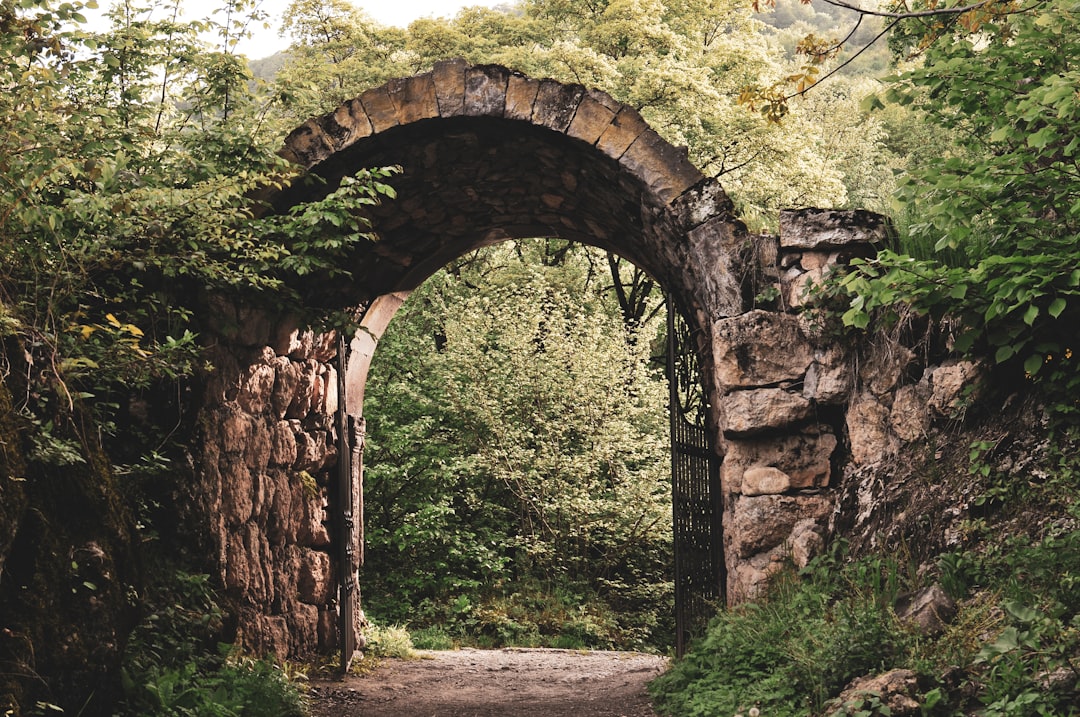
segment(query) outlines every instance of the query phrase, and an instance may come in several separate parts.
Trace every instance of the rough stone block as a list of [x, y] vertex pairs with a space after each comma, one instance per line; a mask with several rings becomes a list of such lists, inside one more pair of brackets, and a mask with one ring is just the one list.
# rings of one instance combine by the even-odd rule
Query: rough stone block
[[399, 124], [397, 110], [385, 86], [365, 91], [359, 99], [372, 124], [373, 130], [376, 134]]
[[914, 627], [920, 635], [929, 636], [940, 634], [956, 615], [957, 605], [945, 592], [940, 585], [934, 584], [898, 599], [895, 609], [898, 618], [903, 622]]
[[587, 95], [582, 99], [572, 120], [567, 130], [567, 135], [583, 141], [591, 145], [596, 143], [615, 117], [615, 112], [602, 104], [592, 97]]
[[890, 424], [895, 434], [902, 440], [909, 443], [925, 438], [931, 424], [931, 419], [928, 403], [930, 391], [928, 383], [922, 381], [918, 384], [903, 386], [896, 391], [890, 413]]
[[939, 415], [947, 417], [960, 408], [965, 390], [972, 386], [985, 370], [981, 363], [964, 360], [950, 360], [940, 366], [927, 371], [931, 392], [928, 402], [929, 407]]
[[733, 507], [731, 524], [725, 530], [732, 538], [732, 546], [734, 557], [745, 559], [787, 544], [796, 525], [804, 520], [818, 521], [829, 513], [832, 507], [832, 500], [826, 495], [764, 495], [751, 497], [743, 496], [736, 499]]
[[585, 93], [584, 87], [580, 85], [568, 85], [552, 80], [541, 80], [533, 111], [533, 123], [560, 132], [565, 132], [569, 126]]
[[726, 388], [771, 386], [787, 381], [801, 381], [812, 363], [815, 350], [803, 332], [797, 318], [791, 315], [755, 310], [742, 315], [717, 321], [713, 325], [713, 350], [717, 383]]
[[298, 427], [287, 421], [279, 421], [273, 427], [271, 434], [271, 447], [269, 461], [269, 465], [280, 467], [289, 467], [293, 465], [297, 456], [297, 446], [295, 434]]
[[303, 546], [312, 547], [325, 547], [330, 545], [330, 537], [326, 523], [327, 515], [327, 505], [325, 496], [321, 495], [309, 498], [306, 494], [302, 500], [303, 512], [299, 522], [297, 537], [297, 543]]
[[889, 456], [894, 455], [899, 448], [899, 442], [891, 429], [890, 410], [867, 392], [863, 392], [854, 398], [848, 408], [846, 419], [852, 461], [857, 465], [862, 466], [877, 464]]
[[287, 418], [304, 419], [311, 410], [312, 400], [315, 394], [315, 383], [317, 379], [318, 363], [310, 359], [299, 365], [299, 376], [297, 380], [296, 390], [293, 399], [288, 408], [286, 414]]
[[468, 65], [463, 59], [453, 59], [437, 62], [434, 66], [432, 73], [440, 116], [445, 118], [459, 116], [465, 114], [465, 71]]
[[346, 101], [333, 112], [317, 120], [331, 148], [336, 151], [349, 146], [359, 139], [369, 136], [372, 132], [372, 125], [360, 101], [356, 98]]
[[743, 472], [740, 493], [745, 496], [770, 495], [782, 494], [792, 489], [792, 484], [790, 476], [776, 468], [770, 466], [764, 467], [757, 466], [748, 468]]
[[264, 421], [257, 421], [252, 423], [252, 430], [249, 438], [244, 445], [244, 459], [247, 466], [257, 474], [265, 470], [269, 461], [272, 447], [270, 430]]
[[387, 83], [387, 92], [397, 111], [398, 122], [402, 125], [421, 120], [440, 116], [434, 81], [431, 73], [411, 77], [395, 79]]
[[295, 603], [290, 606], [287, 615], [290, 640], [290, 654], [298, 656], [311, 655], [318, 651], [319, 641], [318, 635], [320, 611], [317, 606], [300, 603]]
[[258, 364], [248, 368], [244, 373], [241, 379], [239, 391], [236, 398], [237, 403], [245, 412], [255, 415], [261, 414], [268, 405], [275, 382], [275, 371], [271, 366], [264, 364]]
[[245, 465], [240, 461], [234, 458], [226, 458], [222, 473], [223, 477], [221, 512], [226, 526], [238, 526], [247, 522], [252, 516], [254, 512], [254, 487], [251, 474]]
[[318, 122], [314, 120], [309, 120], [290, 133], [285, 140], [283, 149], [280, 153], [283, 157], [300, 165], [309, 168], [326, 158], [334, 151], [330, 141], [325, 135]]
[[320, 652], [327, 653], [338, 648], [337, 636], [338, 632], [338, 613], [335, 607], [322, 607], [319, 609], [318, 636], [319, 643], [318, 648]]
[[275, 382], [270, 399], [270, 405], [274, 415], [280, 420], [286, 417], [289, 408], [295, 399], [301, 378], [302, 368], [300, 364], [292, 361], [286, 357], [282, 356], [277, 359], [273, 365], [276, 375]]
[[918, 356], [909, 348], [895, 341], [883, 341], [875, 345], [875, 349], [869, 359], [863, 363], [860, 372], [863, 381], [875, 396], [883, 396], [895, 390], [911, 369]]
[[742, 493], [746, 471], [757, 468], [774, 468], [785, 474], [789, 482], [787, 490], [814, 488], [828, 486], [831, 476], [831, 457], [837, 446], [837, 438], [823, 424], [816, 429], [786, 435], [755, 438], [727, 439], [727, 451], [721, 468], [725, 492]]
[[700, 171], [689, 161], [686, 148], [673, 146], [650, 129], [642, 133], [618, 160], [624, 166], [641, 179], [666, 203], [670, 203], [704, 178]]
[[336, 331], [332, 331], [319, 334], [313, 336], [310, 356], [304, 358], [310, 357], [319, 362], [329, 362], [337, 356], [338, 350], [338, 335]]
[[333, 585], [333, 575], [329, 555], [320, 551], [304, 550], [300, 565], [297, 581], [300, 601], [313, 605], [325, 604], [329, 599]]
[[219, 415], [220, 441], [225, 451], [230, 453], [241, 452], [252, 430], [253, 419], [244, 412], [233, 410], [227, 410]]
[[875, 247], [887, 246], [893, 233], [887, 218], [882, 215], [863, 210], [800, 209], [796, 210], [781, 210], [780, 215], [780, 244], [782, 249], [809, 250], [825, 250], [863, 245]]
[[468, 68], [465, 72], [464, 114], [470, 116], [483, 116], [502, 117], [504, 113], [509, 72], [506, 68], [495, 65], [483, 65]]
[[726, 395], [723, 400], [724, 432], [730, 434], [750, 434], [785, 427], [803, 420], [810, 416], [812, 409], [812, 403], [800, 394], [793, 393], [777, 388], [764, 388], [762, 389], [736, 391]]
[[824, 546], [824, 540], [821, 529], [816, 519], [808, 518], [800, 521], [794, 526], [789, 540], [790, 556], [793, 564], [799, 569], [805, 568], [813, 558], [820, 554]]
[[338, 374], [335, 367], [324, 365], [326, 370], [322, 377], [322, 399], [318, 409], [324, 416], [332, 416], [336, 414], [339, 404], [339, 397]]
[[809, 301], [813, 287], [822, 284], [826, 274], [826, 270], [820, 269], [814, 269], [807, 271], [801, 270], [797, 267], [791, 267], [781, 275], [781, 292], [784, 307], [788, 309], [799, 309], [805, 306]]
[[648, 125], [637, 111], [632, 108], [623, 106], [617, 113], [596, 143], [596, 147], [613, 159], [618, 160], [637, 139], [644, 132], [649, 129]]
[[843, 403], [849, 397], [854, 381], [854, 366], [849, 352], [845, 347], [833, 345], [815, 350], [813, 362], [807, 371], [803, 386], [803, 395], [821, 405], [830, 405]]
[[509, 77], [507, 86], [505, 108], [503, 116], [508, 119], [531, 121], [535, 101], [540, 85], [539, 81], [512, 72]]

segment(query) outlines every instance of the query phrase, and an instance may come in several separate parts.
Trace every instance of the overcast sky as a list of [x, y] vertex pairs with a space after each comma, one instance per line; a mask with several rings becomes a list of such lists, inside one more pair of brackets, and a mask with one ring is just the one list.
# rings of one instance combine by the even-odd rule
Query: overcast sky
[[[453, 17], [461, 7], [481, 5], [490, 7], [508, 2], [505, 0], [350, 0], [369, 16], [382, 24], [405, 27], [412, 21], [421, 17]], [[288, 42], [278, 34], [281, 16], [291, 0], [261, 0], [260, 8], [268, 14], [269, 29], [253, 28], [253, 38], [239, 44], [239, 51], [254, 59], [265, 57], [285, 48]], [[216, 9], [221, 7], [220, 0], [184, 0], [183, 6], [189, 19], [207, 17]], [[112, 4], [111, 0], [99, 0], [100, 7], [106, 8]]]

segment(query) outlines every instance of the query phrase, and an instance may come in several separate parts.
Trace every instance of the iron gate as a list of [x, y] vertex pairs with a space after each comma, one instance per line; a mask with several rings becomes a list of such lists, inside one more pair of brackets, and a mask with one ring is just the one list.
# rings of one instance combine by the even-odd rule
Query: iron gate
[[676, 633], [676, 655], [682, 656], [691, 637], [700, 633], [717, 607], [724, 602], [725, 574], [722, 539], [722, 498], [720, 478], [720, 460], [715, 452], [707, 421], [708, 405], [701, 378], [697, 336], [668, 297], [668, 336], [667, 359], [671, 445]]
[[357, 618], [359, 607], [357, 572], [363, 560], [363, 501], [361, 489], [362, 460], [365, 426], [363, 418], [352, 415], [347, 411], [346, 376], [348, 342], [342, 336], [338, 345], [338, 408], [336, 416], [338, 459], [337, 491], [333, 523], [338, 542], [338, 635], [341, 658], [340, 665], [342, 674], [347, 673], [357, 649]]

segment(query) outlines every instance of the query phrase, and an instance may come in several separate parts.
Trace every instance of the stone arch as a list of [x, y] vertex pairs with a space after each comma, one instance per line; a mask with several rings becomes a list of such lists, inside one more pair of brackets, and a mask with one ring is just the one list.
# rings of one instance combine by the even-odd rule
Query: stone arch
[[272, 198], [277, 211], [328, 192], [343, 175], [364, 166], [402, 165], [404, 174], [395, 181], [401, 199], [375, 211], [375, 228], [381, 238], [378, 245], [357, 254], [349, 266], [355, 278], [348, 298], [322, 296], [323, 301], [361, 304], [393, 291], [411, 290], [440, 267], [471, 249], [506, 239], [557, 236], [609, 249], [641, 266], [681, 299], [682, 303], [711, 317], [740, 314], [743, 303], [734, 260], [747, 237], [722, 189], [689, 162], [685, 148], [674, 147], [650, 129], [637, 111], [602, 92], [551, 80], [537, 80], [498, 66], [470, 66], [460, 60], [439, 62], [431, 72], [388, 82], [299, 127], [288, 138], [281, 154], [328, 180], [326, 185], [294, 187]]
[[[397, 199], [372, 209], [372, 222], [380, 240], [360, 246], [341, 262], [349, 277], [310, 277], [301, 290], [316, 307], [360, 309], [369, 332], [357, 334], [345, 373], [348, 412], [359, 417], [367, 367], [378, 338], [407, 294], [442, 266], [473, 249], [509, 239], [554, 236], [597, 246], [633, 261], [667, 289], [696, 333], [716, 452], [723, 454], [724, 522], [749, 526], [723, 535], [729, 597], [746, 597], [788, 552], [813, 545], [832, 503], [826, 494], [843, 414], [821, 410], [847, 402], [851, 383], [840, 347], [820, 345], [804, 321], [789, 311], [752, 310], [758, 288], [775, 287], [788, 308], [797, 303], [797, 290], [855, 244], [866, 248], [883, 233], [880, 220], [862, 232], [859, 218], [830, 212], [788, 215], [789, 239], [749, 236], [720, 185], [690, 164], [685, 150], [663, 141], [634, 110], [601, 92], [550, 80], [536, 80], [499, 66], [473, 66], [451, 59], [424, 74], [390, 81], [295, 129], [281, 153], [324, 181], [298, 183], [265, 199], [273, 212], [326, 196], [342, 178], [364, 167], [401, 165]], [[293, 654], [334, 645], [334, 606], [329, 583], [336, 568], [319, 514], [326, 506], [326, 475], [335, 463], [336, 341], [301, 331], [290, 319], [219, 302], [210, 316], [219, 333], [210, 358], [219, 367], [206, 390], [200, 423], [208, 428], [198, 465], [223, 581], [238, 605], [241, 641], [251, 649]], [[314, 497], [299, 479], [322, 481]]]

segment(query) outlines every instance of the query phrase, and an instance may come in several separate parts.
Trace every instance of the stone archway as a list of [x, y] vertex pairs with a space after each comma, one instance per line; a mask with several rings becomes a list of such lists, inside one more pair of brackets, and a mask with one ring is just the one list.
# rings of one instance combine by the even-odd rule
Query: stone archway
[[[359, 307], [368, 329], [354, 340], [344, 378], [347, 411], [358, 417], [372, 347], [406, 294], [441, 267], [472, 249], [508, 239], [555, 236], [600, 247], [626, 257], [650, 273], [674, 297], [697, 337], [702, 376], [711, 407], [708, 421], [718, 453], [726, 453], [723, 476], [725, 522], [743, 528], [724, 532], [729, 598], [747, 597], [796, 541], [811, 547], [832, 502], [822, 490], [829, 482], [842, 416], [820, 410], [846, 401], [851, 381], [841, 350], [817, 345], [808, 328], [791, 312], [752, 310], [757, 289], [776, 284], [792, 308], [799, 287], [821, 272], [853, 238], [859, 247], [881, 237], [880, 221], [864, 231], [851, 216], [828, 213], [788, 216], [791, 239], [748, 236], [721, 187], [690, 164], [684, 151], [661, 139], [635, 111], [597, 90], [527, 77], [499, 66], [471, 66], [459, 60], [441, 62], [429, 73], [391, 81], [296, 129], [281, 153], [327, 181], [297, 185], [269, 198], [275, 212], [318, 198], [361, 167], [400, 165], [404, 171], [394, 182], [400, 198], [373, 210], [379, 241], [358, 249], [343, 263], [350, 280], [315, 276], [303, 290], [314, 303], [330, 308]], [[332, 585], [342, 566], [330, 555], [331, 537], [324, 524], [330, 478], [338, 453], [333, 415], [339, 407], [335, 339], [301, 332], [286, 318], [221, 304], [212, 312], [220, 335], [211, 357], [220, 368], [207, 390], [201, 423], [209, 428], [199, 464], [223, 581], [239, 608], [240, 640], [254, 650], [299, 653], [334, 645], [337, 609]], [[786, 279], [776, 273], [786, 261]]]

